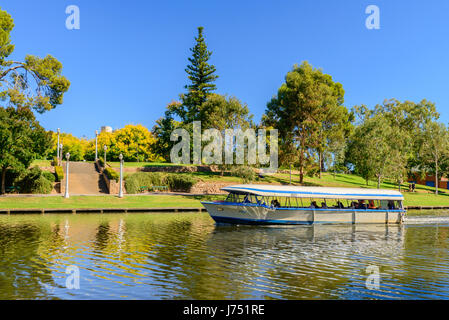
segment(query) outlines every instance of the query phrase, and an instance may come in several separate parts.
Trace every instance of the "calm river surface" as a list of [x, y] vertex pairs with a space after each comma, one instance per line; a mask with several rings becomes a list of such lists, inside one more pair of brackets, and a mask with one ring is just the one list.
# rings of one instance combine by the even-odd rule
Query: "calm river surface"
[[[399, 226], [371, 225], [268, 227], [216, 226], [206, 213], [152, 213], [146, 214], [10, 215], [0, 216], [0, 299], [374, 299], [449, 299], [449, 224], [443, 221], [436, 224], [416, 223]], [[79, 267], [79, 289], [67, 289], [66, 284], [68, 277], [73, 277], [74, 273], [65, 274], [68, 266]], [[379, 287], [366, 287], [369, 270], [379, 269]]]

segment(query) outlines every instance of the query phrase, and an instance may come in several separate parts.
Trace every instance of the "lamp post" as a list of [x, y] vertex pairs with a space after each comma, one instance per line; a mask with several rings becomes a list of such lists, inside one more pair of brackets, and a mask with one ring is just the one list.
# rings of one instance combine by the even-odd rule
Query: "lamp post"
[[62, 142], [59, 146], [60, 151], [59, 152], [59, 156], [58, 160], [60, 165], [62, 165], [63, 153], [63, 146]]
[[104, 145], [104, 166], [106, 169], [106, 155], [107, 147], [108, 146]]
[[289, 184], [291, 185], [291, 180], [292, 168], [292, 164], [290, 164], [290, 180]]
[[69, 198], [69, 165], [70, 153], [66, 153], [66, 180], [65, 193], [64, 198]]
[[59, 167], [60, 163], [60, 128], [58, 128], [57, 131], [58, 136], [57, 139], [57, 164]]
[[96, 130], [95, 133], [95, 161], [99, 160], [98, 159], [98, 130]]
[[121, 198], [123, 198], [123, 190], [122, 186], [123, 182], [123, 155], [121, 154], [119, 155], [120, 165], [120, 170], [119, 187], [119, 193], [118, 197]]

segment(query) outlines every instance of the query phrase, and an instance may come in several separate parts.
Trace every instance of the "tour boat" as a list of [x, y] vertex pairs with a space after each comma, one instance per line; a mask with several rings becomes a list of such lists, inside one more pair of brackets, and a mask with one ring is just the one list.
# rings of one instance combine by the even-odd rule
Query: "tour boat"
[[229, 193], [225, 201], [207, 201], [201, 202], [212, 218], [218, 223], [245, 224], [303, 224], [308, 225], [312, 224], [367, 223], [402, 223], [406, 212], [403, 206], [403, 196], [399, 191], [380, 189], [341, 188], [265, 185], [243, 184], [224, 187], [220, 189]]

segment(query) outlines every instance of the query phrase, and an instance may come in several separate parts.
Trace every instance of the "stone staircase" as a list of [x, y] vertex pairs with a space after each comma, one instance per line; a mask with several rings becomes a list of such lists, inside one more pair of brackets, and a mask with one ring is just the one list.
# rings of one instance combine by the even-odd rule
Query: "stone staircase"
[[[69, 167], [69, 194], [107, 194], [108, 192], [105, 182], [101, 174], [97, 171], [94, 163], [80, 162], [70, 162]], [[63, 165], [64, 173], [66, 172], [66, 164], [64, 161]], [[65, 190], [65, 179], [64, 179], [62, 188]]]

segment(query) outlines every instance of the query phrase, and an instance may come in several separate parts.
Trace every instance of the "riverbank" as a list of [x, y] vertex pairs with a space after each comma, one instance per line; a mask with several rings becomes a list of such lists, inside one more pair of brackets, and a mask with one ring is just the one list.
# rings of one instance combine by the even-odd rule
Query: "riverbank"
[[[96, 195], [82, 196], [72, 196], [67, 199], [59, 195], [47, 196], [30, 195], [0, 196], [0, 213], [28, 212], [33, 213], [70, 212], [74, 213], [79, 212], [90, 212], [94, 213], [99, 212], [119, 212], [186, 211], [192, 210], [197, 211], [202, 208], [201, 201], [224, 199], [223, 195], [197, 195], [175, 194], [171, 195], [161, 194], [148, 194], [144, 195], [127, 195], [123, 198], [119, 198], [114, 195], [94, 196]], [[408, 205], [408, 215], [413, 216], [428, 215], [449, 216], [449, 204], [445, 206], [426, 205]], [[420, 198], [419, 196], [413, 201], [409, 201], [409, 203], [419, 203]], [[411, 193], [406, 199], [405, 203], [407, 207], [407, 198], [415, 196]], [[425, 203], [433, 204], [432, 199], [429, 201], [421, 201]], [[433, 195], [425, 195], [430, 198]]]
[[67, 199], [61, 196], [12, 196], [0, 197], [0, 209], [52, 209], [105, 208], [174, 208], [187, 207], [198, 208], [202, 207], [200, 200], [210, 200], [214, 196], [206, 196], [166, 195], [127, 195], [123, 198], [119, 198], [114, 195], [107, 195], [103, 196], [72, 196]]
[[[302, 184], [297, 183], [299, 179], [297, 171], [293, 170], [290, 177], [289, 170], [279, 170], [276, 174], [257, 177], [256, 180], [251, 182], [255, 184], [294, 185], [332, 187], [357, 188], [377, 188], [377, 181], [367, 181], [361, 177], [353, 174], [322, 172], [321, 177], [315, 176], [313, 177], [305, 176]], [[423, 185], [416, 185], [415, 192], [409, 192], [408, 189], [409, 184], [406, 182], [401, 185], [401, 191], [405, 198], [404, 205], [408, 207], [449, 207], [449, 190], [439, 188], [439, 194], [435, 196], [435, 188]], [[243, 178], [232, 176], [227, 172], [223, 175], [219, 172], [201, 172], [185, 170], [188, 172], [178, 172], [177, 175], [194, 178], [198, 181], [191, 191], [199, 194], [214, 193], [219, 191], [218, 189], [226, 185], [244, 183]], [[132, 162], [126, 162], [124, 168], [144, 169], [148, 167], [160, 168], [173, 166], [173, 164], [166, 163], [150, 162], [146, 163]], [[126, 200], [117, 199], [117, 201], [132, 202], [129, 205], [133, 207], [137, 206], [154, 207], [143, 204], [146, 200], [133, 199], [128, 197], [141, 197], [141, 195], [128, 195]], [[155, 206], [178, 206], [178, 198], [162, 198]], [[380, 184], [380, 189], [385, 189], [398, 190], [398, 185], [390, 181], [386, 180]], [[32, 164], [42, 166], [48, 165], [49, 160], [37, 160]], [[187, 206], [191, 206], [191, 199], [195, 199], [189, 195], [182, 201], [187, 200]], [[118, 161], [109, 163], [114, 167], [118, 167]], [[195, 201], [195, 206], [200, 206], [199, 201]], [[0, 209], [3, 203], [0, 199]], [[87, 199], [82, 202], [89, 202]], [[105, 202], [100, 198], [100, 202]], [[185, 206], [184, 204], [180, 204], [179, 206]], [[117, 206], [122, 205], [118, 202]]]

